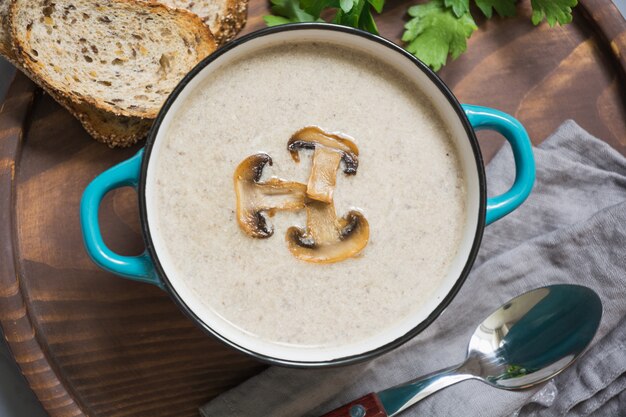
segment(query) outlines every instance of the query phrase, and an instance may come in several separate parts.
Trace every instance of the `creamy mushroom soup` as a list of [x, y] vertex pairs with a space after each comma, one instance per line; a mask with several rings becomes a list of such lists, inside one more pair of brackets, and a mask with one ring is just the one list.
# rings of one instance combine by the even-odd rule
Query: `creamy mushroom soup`
[[362, 52], [324, 43], [292, 43], [266, 48], [222, 66], [196, 88], [177, 111], [163, 138], [161, 150], [153, 161], [156, 185], [150, 222], [152, 234], [160, 240], [170, 261], [168, 276], [176, 274], [207, 307], [246, 333], [275, 343], [304, 346], [340, 346], [369, 338], [409, 316], [428, 300], [445, 277], [460, 243], [465, 216], [465, 190], [458, 156], [443, 120], [417, 85], [390, 66]]

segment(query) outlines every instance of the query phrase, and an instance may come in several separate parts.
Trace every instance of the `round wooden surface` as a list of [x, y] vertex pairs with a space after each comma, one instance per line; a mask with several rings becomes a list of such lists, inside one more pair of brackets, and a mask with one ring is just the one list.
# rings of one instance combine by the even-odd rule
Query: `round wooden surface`
[[[83, 249], [78, 218], [78, 205], [83, 189], [98, 173], [132, 155], [141, 145], [125, 150], [112, 150], [91, 140], [76, 120], [23, 76], [17, 75], [0, 112], [0, 306], [0, 322], [11, 349], [27, 380], [51, 416], [193, 416], [204, 402], [262, 370], [265, 366], [228, 348], [205, 335], [183, 315], [165, 293], [155, 287], [118, 278], [94, 266]], [[530, 22], [528, 0], [518, 5], [518, 18], [479, 21], [479, 30], [470, 38], [468, 52], [442, 70], [440, 74], [462, 102], [491, 106], [515, 115], [526, 126], [534, 143], [539, 143], [565, 120], [572, 118], [584, 128], [626, 154], [626, 24], [610, 0], [581, 0], [572, 24], [551, 29], [544, 24], [536, 29]], [[131, 189], [120, 189], [107, 197], [100, 211], [105, 238], [112, 248], [124, 254], [137, 254], [144, 250], [139, 228], [136, 197]], [[377, 18], [383, 36], [398, 41], [409, 2], [389, 0], [384, 15]], [[246, 33], [264, 26], [261, 16], [268, 12], [265, 0], [252, 0]], [[495, 136], [481, 135], [487, 160], [502, 142]]]

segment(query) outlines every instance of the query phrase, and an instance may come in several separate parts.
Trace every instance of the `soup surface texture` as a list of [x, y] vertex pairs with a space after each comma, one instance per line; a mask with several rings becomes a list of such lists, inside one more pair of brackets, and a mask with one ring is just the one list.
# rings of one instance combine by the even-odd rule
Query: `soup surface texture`
[[[310, 347], [338, 346], [357, 342], [373, 336], [419, 309], [443, 280], [458, 249], [465, 221], [465, 183], [457, 154], [443, 120], [418, 86], [392, 67], [363, 52], [325, 43], [292, 43], [268, 47], [224, 65], [200, 84], [178, 109], [151, 164], [156, 186], [148, 213], [152, 237], [159, 240], [171, 262], [167, 276], [177, 276], [210, 309], [241, 330], [270, 342]], [[327, 132], [339, 132], [350, 137], [359, 149], [357, 174], [345, 175], [343, 161], [337, 172], [333, 199], [338, 217], [357, 209], [369, 223], [369, 242], [358, 255], [333, 263], [316, 263], [299, 260], [289, 251], [285, 236], [291, 226], [306, 227], [307, 210], [277, 211], [266, 218], [274, 233], [266, 239], [247, 236], [238, 223], [233, 175], [238, 165], [248, 156], [262, 152], [271, 156], [273, 164], [264, 166], [259, 183], [274, 177], [307, 184], [312, 166], [313, 150], [300, 150], [300, 163], [293, 160], [286, 145], [294, 133], [307, 126], [317, 126]]]

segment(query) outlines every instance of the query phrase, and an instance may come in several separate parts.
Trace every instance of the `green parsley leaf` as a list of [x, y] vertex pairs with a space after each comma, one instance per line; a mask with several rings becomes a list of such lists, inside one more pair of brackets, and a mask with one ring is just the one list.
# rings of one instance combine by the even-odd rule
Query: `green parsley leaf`
[[370, 9], [369, 7], [365, 7], [362, 12], [359, 23], [360, 28], [374, 34], [379, 34], [378, 29]]
[[321, 21], [320, 16], [323, 10], [327, 8], [339, 8], [340, 6], [339, 0], [300, 0], [300, 7], [310, 14], [318, 19], [318, 21]]
[[340, 7], [345, 13], [346, 13], [350, 12], [354, 5], [354, 0], [341, 0], [339, 1]]
[[263, 18], [267, 26], [276, 26], [289, 23], [292, 23], [292, 21], [286, 18], [279, 16], [269, 15], [265, 15], [267, 16], [263, 16]]
[[383, 5], [384, 7], [384, 1], [386, 0], [368, 0], [368, 3], [374, 8], [377, 13], [382, 13]]
[[374, 21], [369, 4], [367, 0], [354, 0], [354, 6], [346, 13], [343, 9], [338, 10], [333, 22], [339, 24], [353, 27], [369, 31], [372, 33], [378, 34], [378, 30]]
[[444, 2], [445, 6], [452, 9], [454, 13], [457, 17], [461, 17], [465, 13], [469, 12], [469, 0], [445, 0]]
[[336, 11], [331, 19], [333, 23], [354, 27], [378, 34], [378, 30], [372, 15], [372, 9], [380, 13], [384, 5], [384, 0], [270, 0], [272, 5], [271, 10], [273, 14], [263, 17], [268, 26], [273, 26], [287, 23], [298, 22], [323, 22], [320, 16], [326, 10]]
[[301, 8], [298, 0], [271, 0], [272, 5], [271, 10], [274, 16], [264, 16], [264, 20], [269, 27], [286, 23], [303, 22], [313, 22], [318, 20], [319, 16], [313, 16]]
[[534, 25], [537, 25], [542, 22], [545, 17], [550, 27], [554, 27], [557, 22], [561, 25], [569, 23], [572, 21], [572, 8], [576, 6], [578, 2], [577, 0], [531, 0], [531, 4], [533, 11], [531, 19]]
[[515, 16], [516, 12], [516, 8], [515, 4], [516, 0], [475, 0], [476, 4], [487, 18], [492, 18], [493, 8], [502, 17], [510, 17]]
[[436, 71], [440, 69], [446, 62], [449, 53], [454, 60], [467, 49], [466, 41], [477, 27], [469, 11], [458, 17], [454, 15], [452, 11], [445, 7], [443, 0], [433, 0], [428, 3], [413, 6], [408, 9], [409, 15], [413, 17], [406, 25], [402, 40], [408, 43], [406, 49]]
[[366, 0], [355, 0], [351, 9], [346, 12], [342, 9], [338, 10], [338, 11], [335, 17], [334, 22], [341, 25], [354, 27], [359, 29], [359, 22], [362, 11], [366, 4]]

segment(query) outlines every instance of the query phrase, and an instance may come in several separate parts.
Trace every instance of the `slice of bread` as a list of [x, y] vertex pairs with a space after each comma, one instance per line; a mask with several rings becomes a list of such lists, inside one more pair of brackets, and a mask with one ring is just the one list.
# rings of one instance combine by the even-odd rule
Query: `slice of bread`
[[14, 61], [14, 57], [12, 49], [11, 42], [9, 27], [9, 12], [10, 0], [0, 0], [0, 53], [4, 56], [10, 61]]
[[[52, 90], [44, 88], [55, 100], [61, 104], [73, 115], [79, 120], [87, 132], [97, 140], [113, 147], [126, 147], [135, 143], [146, 135], [152, 123], [152, 119], [133, 117], [116, 116], [88, 104], [74, 103]], [[8, 19], [10, 1], [0, 0], [0, 37], [0, 54], [20, 70], [34, 80], [34, 76], [24, 69], [17, 61], [13, 51]]]
[[185, 9], [199, 16], [206, 23], [217, 40], [218, 44], [222, 44], [231, 39], [242, 29], [246, 22], [247, 18], [248, 0], [153, 0], [174, 8], [180, 8]]
[[146, 136], [152, 124], [153, 119], [114, 115], [88, 104], [77, 104], [70, 102], [62, 103], [62, 99], [57, 101], [61, 102], [68, 111], [80, 121], [84, 128], [92, 137], [98, 141], [106, 144], [110, 147], [126, 147], [131, 146]]
[[28, 74], [80, 120], [88, 132], [97, 139], [112, 146], [127, 146], [144, 136], [165, 99], [184, 75], [202, 59], [215, 50], [216, 44], [209, 30], [198, 17], [184, 10], [175, 10], [159, 4], [149, 4], [126, 0], [109, 0], [98, 3], [91, 0], [13, 0], [10, 15], [10, 27], [15, 57]]

